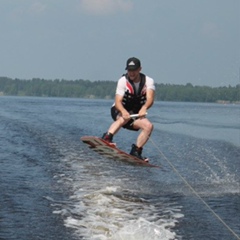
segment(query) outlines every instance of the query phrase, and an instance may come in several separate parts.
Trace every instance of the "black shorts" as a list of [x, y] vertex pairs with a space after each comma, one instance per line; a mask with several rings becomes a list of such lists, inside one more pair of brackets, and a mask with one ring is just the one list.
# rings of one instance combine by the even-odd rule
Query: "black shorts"
[[[121, 127], [128, 129], [129, 130], [137, 131], [140, 129], [134, 129], [133, 126], [134, 119], [130, 119], [126, 124]], [[115, 107], [114, 105], [111, 109], [111, 115], [114, 121], [116, 121], [117, 117], [119, 113]]]

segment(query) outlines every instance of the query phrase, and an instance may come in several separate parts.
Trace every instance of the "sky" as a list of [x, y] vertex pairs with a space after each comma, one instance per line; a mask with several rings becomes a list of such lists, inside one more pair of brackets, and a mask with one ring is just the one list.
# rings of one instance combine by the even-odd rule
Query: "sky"
[[136, 57], [141, 60], [143, 73], [153, 78], [156, 83], [184, 85], [190, 83], [196, 86], [209, 86], [213, 87], [228, 86], [235, 86], [240, 83], [240, 0], [67, 0], [0, 0], [0, 76], [12, 78], [25, 79], [40, 78], [50, 80], [58, 79], [73, 80], [81, 79], [94, 81], [103, 80], [117, 81], [125, 71], [126, 60], [130, 57]]

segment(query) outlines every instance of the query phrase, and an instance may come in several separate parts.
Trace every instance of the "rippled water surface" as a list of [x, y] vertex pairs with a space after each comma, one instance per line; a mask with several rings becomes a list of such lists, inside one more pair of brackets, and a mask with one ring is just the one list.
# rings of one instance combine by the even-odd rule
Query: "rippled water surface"
[[[240, 105], [203, 104], [195, 103], [173, 103], [157, 102], [148, 113], [148, 117], [154, 124], [154, 131], [149, 141], [144, 148], [144, 155], [148, 156], [153, 164], [161, 165], [160, 169], [133, 166], [117, 161], [107, 159], [92, 151], [80, 141], [80, 137], [86, 135], [101, 136], [111, 123], [110, 112], [111, 100], [94, 100], [50, 98], [0, 97], [0, 240], [21, 239], [25, 240], [36, 239], [81, 239], [118, 240], [122, 239], [151, 240], [157, 239], [166, 240], [174, 239], [215, 240], [225, 240], [240, 239], [240, 191], [239, 187], [240, 173]], [[114, 139], [119, 148], [128, 152], [138, 133], [122, 129]]]

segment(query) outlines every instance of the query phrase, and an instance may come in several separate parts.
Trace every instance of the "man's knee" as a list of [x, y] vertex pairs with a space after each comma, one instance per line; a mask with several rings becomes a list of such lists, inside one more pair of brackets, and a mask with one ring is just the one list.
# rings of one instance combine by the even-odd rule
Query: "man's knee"
[[129, 118], [128, 120], [124, 119], [122, 118], [124, 117], [119, 116], [116, 121], [118, 121], [122, 126], [127, 124], [129, 122]]
[[145, 124], [142, 124], [142, 129], [150, 132], [153, 130], [153, 124], [149, 121], [148, 120], [143, 123]]
[[146, 123], [146, 128], [150, 131], [152, 131], [154, 127], [154, 126], [149, 120], [147, 124]]

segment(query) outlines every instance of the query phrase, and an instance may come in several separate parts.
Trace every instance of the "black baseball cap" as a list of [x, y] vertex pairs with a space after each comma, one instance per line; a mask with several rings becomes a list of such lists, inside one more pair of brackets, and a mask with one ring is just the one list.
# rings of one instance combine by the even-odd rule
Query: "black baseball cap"
[[134, 57], [132, 57], [127, 60], [125, 71], [126, 70], [136, 70], [141, 67], [141, 63], [139, 59]]

